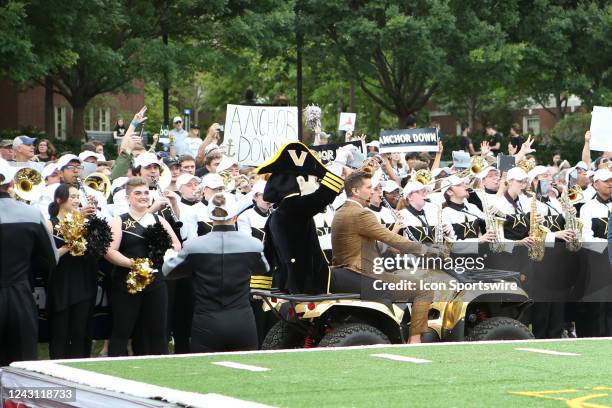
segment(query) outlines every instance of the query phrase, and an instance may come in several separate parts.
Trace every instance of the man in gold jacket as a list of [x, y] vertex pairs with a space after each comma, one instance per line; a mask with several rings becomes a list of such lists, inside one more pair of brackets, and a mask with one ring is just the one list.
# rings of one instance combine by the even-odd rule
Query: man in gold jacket
[[340, 292], [361, 293], [362, 299], [369, 300], [400, 302], [413, 302], [410, 330], [410, 343], [419, 343], [421, 334], [427, 329], [427, 320], [429, 306], [433, 298], [433, 292], [422, 290], [395, 290], [391, 293], [374, 289], [374, 282], [378, 280], [388, 283], [397, 283], [410, 278], [409, 271], [375, 274], [373, 270], [374, 260], [379, 255], [376, 248], [376, 241], [380, 241], [404, 253], [410, 253], [418, 255], [435, 253], [435, 248], [431, 249], [419, 243], [410, 241], [403, 237], [388, 230], [378, 222], [373, 212], [367, 208], [372, 191], [371, 174], [363, 171], [358, 171], [348, 175], [344, 186], [347, 196], [347, 200], [334, 217], [332, 225], [332, 236], [333, 268], [330, 288], [332, 292]]

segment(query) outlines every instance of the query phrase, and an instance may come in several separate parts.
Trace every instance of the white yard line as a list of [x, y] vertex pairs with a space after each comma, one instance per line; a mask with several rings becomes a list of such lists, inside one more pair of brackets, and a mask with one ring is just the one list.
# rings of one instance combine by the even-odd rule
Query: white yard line
[[19, 368], [76, 383], [92, 387], [144, 398], [162, 399], [170, 403], [202, 408], [214, 406], [222, 406], [242, 408], [270, 408], [270, 406], [214, 393], [203, 394], [192, 392], [180, 391], [172, 388], [162, 387], [137, 381], [122, 379], [108, 375], [88, 371], [46, 361], [24, 362], [13, 363], [12, 367]]
[[417, 364], [430, 363], [431, 361], [429, 360], [417, 358], [398, 355], [390, 354], [386, 354], [382, 353], [384, 354], [373, 354], [370, 356], [375, 357], [382, 358], [392, 360], [404, 362], [408, 362]]
[[530, 348], [515, 348], [515, 350], [522, 351], [551, 355], [568, 356], [579, 356], [580, 354], [568, 352], [562, 352], [551, 350], [544, 349]]
[[[334, 351], [367, 349], [421, 347], [443, 347], [466, 346], [464, 345], [474, 346], [490, 344], [518, 344], [541, 343], [556, 343], [590, 341], [600, 341], [607, 340], [612, 341], [612, 337], [595, 337], [591, 338], [580, 338], [576, 339], [572, 338], [558, 339], [503, 340], [495, 341], [480, 341], [476, 342], [472, 341], [454, 342], [425, 343], [415, 344], [387, 344], [360, 346], [315, 348], [303, 349], [267, 350], [226, 352], [167, 355], [136, 356], [130, 357], [116, 357], [94, 358], [74, 359], [54, 360], [54, 363], [89, 363], [106, 362], [128, 360], [154, 359], [173, 358], [184, 358], [205, 357], [266, 354], [289, 353], [312, 352], [325, 352]], [[13, 363], [12, 366], [19, 363]]]
[[269, 371], [270, 369], [268, 368], [255, 366], [251, 365], [243, 364], [227, 361], [223, 361], [219, 362], [212, 362], [212, 364], [231, 368], [246, 370], [256, 372], [260, 372]]

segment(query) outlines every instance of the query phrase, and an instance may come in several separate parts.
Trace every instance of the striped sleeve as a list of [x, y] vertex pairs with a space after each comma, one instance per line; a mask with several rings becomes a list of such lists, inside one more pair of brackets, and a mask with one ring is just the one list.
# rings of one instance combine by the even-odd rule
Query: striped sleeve
[[344, 180], [340, 177], [337, 176], [331, 172], [327, 171], [320, 183], [331, 190], [339, 194], [344, 185]]

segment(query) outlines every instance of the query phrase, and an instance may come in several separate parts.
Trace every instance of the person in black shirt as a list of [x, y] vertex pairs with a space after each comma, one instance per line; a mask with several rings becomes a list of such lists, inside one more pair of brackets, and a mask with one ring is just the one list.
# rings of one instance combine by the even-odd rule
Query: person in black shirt
[[250, 303], [250, 289], [252, 278], [257, 276], [260, 281], [267, 280], [271, 282], [271, 277], [264, 276], [268, 271], [268, 265], [263, 254], [263, 242], [237, 230], [235, 225], [238, 208], [232, 195], [228, 193], [217, 193], [212, 197], [208, 206], [209, 217], [213, 220], [213, 230], [206, 235], [186, 241], [183, 249], [176, 257], [167, 259], [164, 263], [162, 270], [168, 279], [177, 279], [188, 276], [193, 276], [195, 303], [192, 329], [191, 348], [192, 352], [209, 352], [258, 349], [258, 339], [254, 315]]
[[496, 154], [500, 153], [501, 149], [502, 135], [497, 131], [495, 126], [491, 125], [486, 127], [486, 133], [487, 133], [490, 151]]
[[14, 174], [19, 169], [9, 166], [6, 161], [0, 159], [0, 359], [0, 367], [9, 365], [12, 361], [36, 360], [38, 335], [37, 307], [32, 292], [31, 280], [35, 271], [45, 279], [52, 271], [58, 260], [58, 255], [41, 212], [36, 208], [12, 199], [8, 192], [12, 186]]
[[154, 262], [154, 268], [161, 268], [161, 264], [155, 264], [151, 250], [154, 244], [147, 238], [152, 229], [160, 229], [157, 224], [161, 224], [175, 251], [180, 249], [180, 242], [165, 219], [149, 212], [149, 188], [146, 180], [141, 177], [133, 177], [127, 183], [126, 192], [130, 207], [129, 212], [113, 219], [111, 226], [113, 241], [105, 257], [110, 262], [116, 266], [112, 276], [111, 302], [113, 310], [113, 325], [108, 352], [109, 356], [118, 356], [127, 355], [127, 345], [129, 338], [133, 336], [132, 346], [135, 354], [147, 355], [152, 354], [167, 354], [167, 289], [162, 274], [156, 273], [152, 282], [141, 291], [133, 294], [129, 293], [126, 283], [127, 276], [135, 258], [148, 258]]
[[521, 135], [521, 129], [518, 123], [513, 123], [510, 129], [510, 144], [517, 149], [516, 152], [520, 151], [521, 147], [524, 142], [524, 140], [522, 136]]
[[475, 155], [476, 153], [471, 139], [469, 135], [471, 131], [470, 127], [466, 125], [462, 126], [461, 137], [459, 143], [461, 150], [468, 152], [471, 156]]
[[78, 189], [68, 184], [62, 184], [55, 189], [54, 200], [49, 206], [50, 219], [47, 223], [49, 229], [54, 236], [55, 243], [58, 250], [60, 259], [58, 265], [51, 275], [47, 287], [47, 310], [49, 314], [50, 328], [50, 338], [49, 351], [51, 359], [78, 358], [89, 357], [86, 342], [88, 325], [93, 314], [93, 306], [97, 292], [97, 258], [90, 256], [73, 256], [69, 245], [56, 229], [58, 225], [70, 212], [78, 212], [80, 202]]
[[122, 118], [118, 118], [115, 127], [113, 131], [113, 138], [115, 142], [116, 145], [121, 145], [122, 140], [127, 130], [127, 129], [124, 124], [124, 122]]

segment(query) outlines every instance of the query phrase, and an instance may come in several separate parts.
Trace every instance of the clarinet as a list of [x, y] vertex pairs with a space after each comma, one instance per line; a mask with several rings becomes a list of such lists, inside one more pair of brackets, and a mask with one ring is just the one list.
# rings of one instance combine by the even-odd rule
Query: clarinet
[[76, 183], [78, 187], [78, 189], [82, 194], [85, 200], [86, 200], [85, 204], [82, 199], [81, 201], [81, 205], [84, 206], [92, 205], [98, 209], [99, 211], [99, 207], [97, 205], [97, 200], [95, 200], [95, 198], [90, 199], [84, 187], [84, 183], [80, 177], [76, 177]]
[[[395, 222], [402, 221], [395, 212], [395, 210], [390, 204], [384, 196], [382, 197], [381, 198], [381, 203], [388, 209], [389, 209], [395, 220]], [[408, 226], [405, 226], [404, 229], [404, 234], [403, 232], [404, 237], [410, 240], [415, 242], [419, 242], [416, 238], [411, 232]]]
[[[168, 209], [169, 211], [172, 223], [172, 226], [177, 228], [178, 229], [179, 229], [184, 225], [176, 215], [171, 205], [167, 204], [164, 208], [160, 210], [160, 214], [164, 209]], [[159, 185], [157, 179], [153, 179], [152, 182], [152, 186], [160, 195], [161, 197], [162, 191], [160, 191]]]

